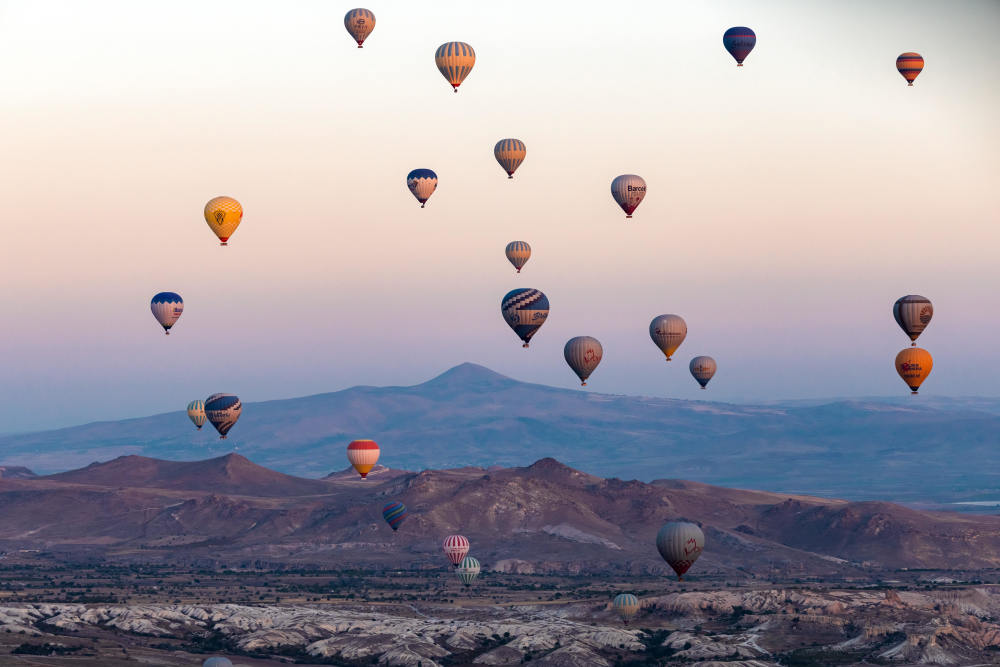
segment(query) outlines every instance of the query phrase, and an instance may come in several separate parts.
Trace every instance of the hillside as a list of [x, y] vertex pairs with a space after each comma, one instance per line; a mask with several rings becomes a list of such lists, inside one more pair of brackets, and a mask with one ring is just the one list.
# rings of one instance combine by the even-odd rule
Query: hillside
[[[856, 502], [725, 488], [677, 480], [658, 480], [652, 483], [595, 477], [546, 457], [527, 467], [482, 469], [472, 467], [414, 472], [384, 470], [366, 481], [343, 473], [322, 481], [289, 477], [234, 456], [182, 464], [132, 456], [49, 477], [0, 481], [0, 551], [41, 550], [46, 558], [195, 563], [234, 566], [253, 564], [300, 564], [329, 568], [363, 564], [367, 567], [441, 566], [440, 539], [457, 531], [470, 537], [476, 555], [492, 569], [529, 574], [539, 572], [579, 572], [660, 573], [665, 568], [654, 547], [656, 530], [666, 521], [681, 518], [702, 523], [709, 546], [698, 570], [706, 576], [756, 578], [772, 572], [807, 573], [816, 576], [845, 576], [874, 568], [987, 568], [1000, 566], [1000, 518], [917, 511], [888, 503]], [[381, 507], [390, 500], [403, 500], [411, 514], [399, 532], [393, 533], [381, 518]]]
[[810, 402], [756, 406], [601, 394], [519, 382], [472, 364], [462, 364], [425, 383], [410, 387], [362, 387], [295, 399], [247, 404], [228, 441], [221, 441], [209, 427], [196, 432], [182, 412], [0, 438], [1, 462], [51, 472], [130, 454], [160, 458], [200, 459], [238, 451], [263, 465], [290, 474], [316, 478], [346, 465], [344, 448], [352, 438], [372, 437], [382, 445], [382, 463], [393, 469], [419, 470], [476, 466], [519, 466], [549, 455], [591, 474], [643, 479], [684, 478], [718, 485], [850, 498], [918, 502], [947, 502], [996, 499], [1000, 493], [993, 472], [1000, 467], [1000, 412], [990, 399], [937, 399], [905, 396], [906, 400]]

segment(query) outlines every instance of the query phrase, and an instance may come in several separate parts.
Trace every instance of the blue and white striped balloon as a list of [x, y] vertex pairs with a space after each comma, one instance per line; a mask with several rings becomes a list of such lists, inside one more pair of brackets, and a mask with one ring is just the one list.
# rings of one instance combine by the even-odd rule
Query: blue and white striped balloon
[[546, 320], [549, 313], [549, 303], [545, 294], [536, 289], [523, 288], [510, 291], [503, 298], [501, 302], [502, 317], [523, 342], [523, 347], [527, 348], [531, 339]]
[[436, 189], [438, 178], [435, 172], [429, 169], [419, 168], [411, 171], [407, 176], [406, 182], [408, 188], [421, 205], [423, 209], [426, 202]]
[[184, 307], [182, 298], [177, 294], [173, 292], [162, 292], [157, 294], [152, 298], [150, 306], [152, 314], [164, 329], [166, 334], [169, 335], [170, 330], [182, 314]]
[[531, 250], [530, 246], [527, 242], [519, 241], [513, 241], [507, 244], [505, 251], [506, 257], [516, 269], [519, 274], [522, 268], [530, 258], [531, 254]]

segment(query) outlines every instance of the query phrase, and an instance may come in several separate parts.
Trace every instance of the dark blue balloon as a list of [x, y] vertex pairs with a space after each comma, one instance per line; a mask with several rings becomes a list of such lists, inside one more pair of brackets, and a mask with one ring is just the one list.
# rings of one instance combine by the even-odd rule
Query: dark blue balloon
[[732, 27], [725, 32], [723, 38], [724, 46], [737, 62], [738, 66], [742, 66], [745, 59], [754, 48], [756, 41], [756, 37], [754, 31], [746, 27]]

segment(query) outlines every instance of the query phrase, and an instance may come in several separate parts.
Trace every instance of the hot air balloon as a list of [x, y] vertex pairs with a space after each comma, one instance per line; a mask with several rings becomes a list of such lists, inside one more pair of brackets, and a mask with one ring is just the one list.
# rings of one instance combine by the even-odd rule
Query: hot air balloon
[[347, 448], [347, 456], [350, 463], [364, 480], [375, 465], [379, 457], [380, 449], [375, 441], [367, 439], [355, 440], [350, 443]]
[[933, 315], [933, 306], [930, 300], [925, 297], [917, 295], [907, 295], [896, 300], [893, 306], [893, 315], [897, 323], [907, 336], [913, 341], [912, 345], [916, 346], [915, 341], [919, 337], [931, 320]]
[[458, 567], [461, 562], [469, 552], [470, 545], [468, 539], [461, 535], [451, 535], [446, 537], [443, 543], [443, 550], [446, 556], [453, 566]]
[[656, 540], [657, 547], [662, 557], [678, 575], [678, 580], [682, 580], [683, 576], [701, 554], [704, 548], [704, 535], [701, 529], [696, 524], [685, 522], [668, 522], [659, 531]]
[[437, 186], [438, 178], [436, 173], [429, 169], [419, 168], [411, 171], [407, 176], [406, 182], [408, 188], [421, 205], [423, 209], [427, 201], [434, 192]]
[[571, 339], [564, 345], [564, 357], [568, 365], [578, 376], [582, 382], [582, 386], [586, 386], [586, 381], [599, 364], [603, 355], [603, 349], [600, 342], [595, 338], [588, 336], [579, 336]]
[[645, 197], [646, 191], [646, 183], [642, 177], [632, 174], [624, 174], [616, 177], [611, 184], [611, 192], [614, 199], [626, 214], [626, 219], [631, 219], [634, 211]]
[[640, 603], [638, 597], [632, 594], [625, 593], [617, 595], [613, 600], [612, 606], [622, 619], [626, 625], [638, 612], [640, 608]]
[[495, 146], [494, 153], [495, 159], [506, 172], [511, 180], [515, 171], [523, 161], [526, 155], [526, 147], [524, 143], [518, 139], [506, 138], [499, 141]]
[[408, 515], [406, 507], [402, 502], [394, 501], [384, 506], [382, 513], [385, 520], [394, 532], [398, 530], [399, 526], [403, 523]]
[[204, 407], [206, 418], [216, 429], [220, 434], [220, 439], [226, 439], [228, 433], [240, 417], [242, 406], [239, 398], [235, 394], [218, 393], [212, 395], [205, 400]]
[[465, 556], [457, 566], [456, 574], [462, 583], [467, 587], [471, 586], [472, 582], [477, 578], [480, 572], [480, 564], [478, 560], [470, 556]]
[[546, 320], [549, 313], [549, 303], [547, 297], [540, 290], [527, 288], [513, 289], [505, 295], [501, 302], [502, 315], [507, 323], [523, 342], [523, 347], [527, 348], [531, 339]]
[[152, 314], [158, 322], [164, 329], [166, 334], [169, 335], [170, 330], [182, 314], [184, 307], [182, 298], [177, 294], [173, 292], [159, 292], [152, 298], [150, 306]]
[[505, 251], [507, 258], [513, 266], [517, 269], [517, 273], [520, 273], [522, 268], [530, 258], [531, 253], [531, 249], [528, 243], [521, 241], [513, 241], [507, 244]]
[[670, 361], [673, 354], [685, 339], [687, 332], [686, 322], [679, 316], [671, 314], [656, 316], [651, 322], [649, 328], [649, 334], [654, 343], [666, 356], [666, 360]]
[[732, 27], [725, 32], [723, 38], [723, 43], [726, 49], [736, 61], [738, 67], [742, 67], [743, 63], [755, 46], [756, 38], [754, 31], [746, 27]]
[[233, 663], [229, 659], [222, 657], [210, 657], [204, 661], [202, 667], [233, 667]]
[[915, 347], [909, 347], [902, 350], [896, 355], [895, 364], [897, 372], [914, 394], [918, 394], [918, 388], [931, 372], [933, 365], [933, 360], [929, 352], [921, 348]]
[[356, 8], [348, 11], [344, 18], [344, 25], [349, 34], [356, 40], [359, 49], [364, 47], [361, 45], [374, 29], [376, 23], [374, 14], [370, 10], [362, 8]]
[[475, 63], [475, 52], [471, 46], [463, 42], [448, 42], [439, 46], [435, 54], [435, 62], [440, 72], [453, 87], [455, 93], [459, 92], [458, 88], [471, 71]]
[[715, 374], [717, 369], [717, 365], [714, 359], [708, 356], [696, 356], [690, 361], [689, 368], [692, 375], [701, 386], [703, 390]]
[[897, 57], [896, 62], [897, 69], [904, 78], [908, 82], [908, 86], [913, 86], [913, 82], [923, 69], [924, 64], [924, 60], [920, 54], [913, 52], [906, 52]]
[[243, 211], [241, 204], [233, 198], [225, 196], [212, 198], [204, 207], [204, 217], [209, 226], [219, 239], [222, 246], [228, 245], [228, 241], [242, 221]]
[[189, 403], [187, 407], [187, 414], [190, 420], [194, 423], [199, 431], [207, 420], [204, 401], [198, 400], [194, 400]]

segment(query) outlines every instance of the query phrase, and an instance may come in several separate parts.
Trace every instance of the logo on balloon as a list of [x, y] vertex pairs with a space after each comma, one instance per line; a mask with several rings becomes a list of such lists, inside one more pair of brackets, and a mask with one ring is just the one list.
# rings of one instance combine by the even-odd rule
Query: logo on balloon
[[931, 319], [932, 315], [931, 307], [925, 306], [920, 310], [919, 318], [922, 324], [927, 325]]
[[225, 218], [226, 214], [224, 211], [215, 211], [214, 216], [216, 223], [220, 225], [224, 223]]
[[698, 545], [696, 539], [692, 538], [685, 543], [684, 547], [684, 551], [685, 555], [693, 555], [701, 552], [701, 549]]
[[548, 313], [543, 311], [534, 311], [531, 318], [533, 322], [535, 321], [547, 318]]

